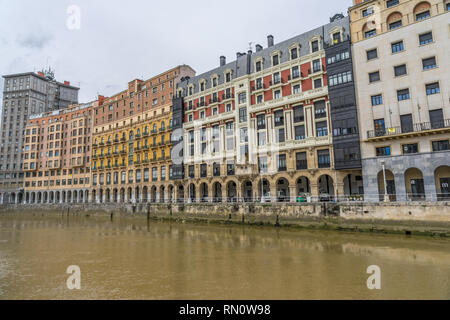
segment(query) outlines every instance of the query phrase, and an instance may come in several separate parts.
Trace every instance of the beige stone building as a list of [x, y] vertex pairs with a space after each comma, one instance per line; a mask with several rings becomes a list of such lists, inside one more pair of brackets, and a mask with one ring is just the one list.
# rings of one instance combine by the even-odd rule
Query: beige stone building
[[361, 153], [363, 168], [365, 199], [369, 201], [389, 200], [444, 200], [450, 198], [450, 149], [449, 145], [450, 133], [449, 74], [450, 28], [450, 0], [400, 0], [374, 1], [355, 1], [349, 12], [350, 17], [359, 122], [361, 133]]
[[27, 124], [24, 137], [23, 168], [25, 172], [24, 185], [24, 202], [29, 204], [42, 203], [84, 203], [89, 201], [90, 187], [91, 142], [93, 123], [93, 109], [97, 102], [75, 105], [64, 109], [31, 116]]

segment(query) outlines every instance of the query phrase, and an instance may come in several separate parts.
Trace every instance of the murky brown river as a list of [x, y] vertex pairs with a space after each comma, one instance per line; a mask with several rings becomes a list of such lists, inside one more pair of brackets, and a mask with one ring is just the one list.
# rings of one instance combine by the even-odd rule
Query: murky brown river
[[[0, 299], [376, 299], [450, 299], [450, 241], [427, 238], [408, 238], [404, 236], [389, 236], [312, 231], [295, 231], [239, 226], [209, 226], [150, 222], [134, 219], [109, 220], [105, 218], [10, 216], [0, 216]], [[81, 290], [68, 290], [66, 269], [71, 265], [79, 265], [81, 272]], [[369, 290], [366, 283], [368, 276], [366, 270], [369, 265], [378, 265], [381, 270], [381, 290]]]

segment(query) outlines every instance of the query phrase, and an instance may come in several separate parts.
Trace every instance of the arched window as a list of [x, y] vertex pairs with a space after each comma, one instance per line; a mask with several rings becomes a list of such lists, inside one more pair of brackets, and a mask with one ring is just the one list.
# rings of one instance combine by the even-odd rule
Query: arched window
[[402, 26], [402, 14], [399, 12], [392, 12], [388, 17], [386, 21], [388, 29], [391, 30], [395, 29]]
[[431, 13], [431, 7], [430, 3], [426, 1], [423, 1], [421, 2], [415, 6], [414, 11], [415, 20], [418, 21], [420, 21], [429, 18]]
[[165, 124], [164, 120], [161, 124], [161, 129], [164, 130], [165, 128]]

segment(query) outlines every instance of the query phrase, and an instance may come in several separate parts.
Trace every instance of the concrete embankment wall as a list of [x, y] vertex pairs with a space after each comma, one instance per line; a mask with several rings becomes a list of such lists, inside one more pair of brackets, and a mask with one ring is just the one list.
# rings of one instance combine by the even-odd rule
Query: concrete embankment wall
[[398, 233], [450, 237], [450, 203], [409, 203], [316, 203], [294, 204], [289, 203], [261, 204], [230, 203], [222, 204], [201, 203], [189, 204], [96, 204], [72, 204], [6, 205], [0, 206], [0, 214], [13, 214], [26, 213], [38, 215], [56, 214], [63, 215], [69, 215], [106, 216], [115, 218], [124, 217], [135, 217], [186, 222], [220, 223], [227, 224], [244, 224], [274, 226], [282, 226], [302, 228], [384, 233]]

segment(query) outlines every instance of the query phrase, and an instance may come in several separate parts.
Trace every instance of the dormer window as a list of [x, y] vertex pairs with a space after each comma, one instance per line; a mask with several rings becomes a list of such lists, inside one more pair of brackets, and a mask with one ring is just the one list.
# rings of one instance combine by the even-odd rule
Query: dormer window
[[206, 85], [206, 83], [203, 79], [200, 83], [200, 90], [201, 92], [205, 91]]
[[273, 56], [272, 59], [272, 64], [273, 66], [277, 66], [279, 63], [279, 55], [277, 54]]
[[319, 41], [317, 40], [315, 40], [311, 42], [311, 49], [313, 53], [319, 51]]
[[192, 95], [193, 93], [193, 87], [191, 87], [193, 86], [189, 87], [189, 95]]
[[341, 42], [341, 36], [340, 32], [335, 32], [337, 33], [334, 33], [332, 37], [333, 41], [333, 44], [337, 44]]
[[291, 60], [297, 59], [298, 57], [298, 50], [297, 48], [293, 48], [293, 50], [292, 48], [290, 52], [291, 54]]
[[217, 77], [215, 77], [212, 79], [212, 83], [213, 87], [216, 87], [218, 84]]
[[227, 72], [225, 75], [225, 79], [227, 83], [231, 81], [231, 72]]
[[255, 66], [256, 72], [260, 72], [262, 69], [262, 63], [261, 61], [257, 61]]

